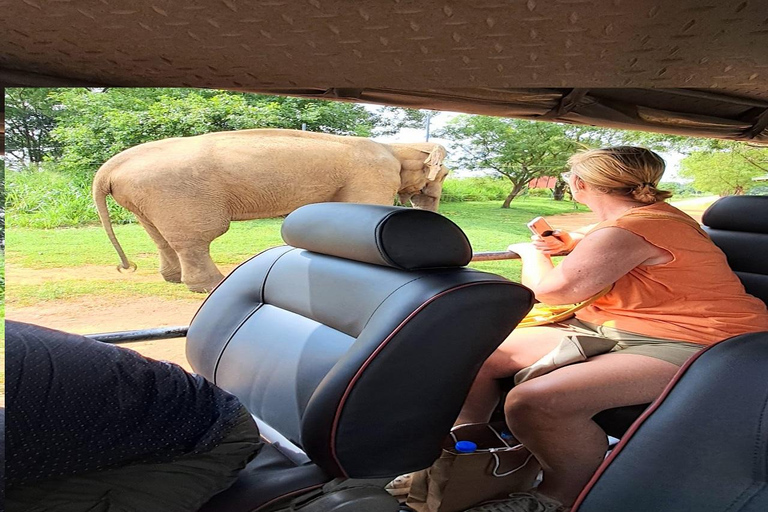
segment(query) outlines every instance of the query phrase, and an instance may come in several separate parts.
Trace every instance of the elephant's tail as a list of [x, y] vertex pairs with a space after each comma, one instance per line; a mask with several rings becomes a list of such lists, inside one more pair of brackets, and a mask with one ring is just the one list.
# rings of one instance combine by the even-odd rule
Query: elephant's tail
[[111, 192], [108, 175], [101, 172], [97, 172], [92, 187], [92, 193], [101, 223], [105, 230], [109, 239], [116, 251], [122, 263], [116, 269], [121, 272], [127, 270], [131, 272], [135, 271], [137, 267], [136, 264], [129, 261], [117, 239], [112, 226], [107, 205], [106, 198]]

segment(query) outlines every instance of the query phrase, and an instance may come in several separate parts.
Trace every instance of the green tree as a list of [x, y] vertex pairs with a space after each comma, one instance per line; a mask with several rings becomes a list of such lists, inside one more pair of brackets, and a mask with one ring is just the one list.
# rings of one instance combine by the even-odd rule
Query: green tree
[[[0, 162], [0, 248], [4, 252], [5, 244], [5, 164], [4, 160]], [[3, 281], [3, 287], [4, 285], [4, 279]]]
[[98, 167], [112, 156], [130, 147], [146, 142], [170, 137], [189, 136], [212, 132], [266, 127], [300, 129], [304, 128], [310, 131], [348, 135], [369, 136], [378, 120], [374, 114], [357, 104], [295, 98], [267, 96], [227, 91], [213, 91], [186, 89], [59, 89], [53, 95], [60, 106], [57, 116], [57, 124], [51, 133], [62, 149], [59, 169], [83, 183], [89, 182]]
[[55, 124], [55, 115], [56, 101], [52, 94], [56, 89], [44, 88], [5, 88], [5, 150], [7, 154], [16, 159], [34, 163], [41, 163], [46, 156], [56, 156], [59, 152], [58, 143], [50, 136]]
[[471, 170], [491, 170], [500, 175], [506, 177], [511, 183], [512, 187], [501, 208], [509, 208], [510, 203], [523, 190], [530, 180], [537, 177], [558, 175], [565, 170], [568, 157], [579, 147], [567, 134], [568, 126], [560, 124], [481, 116], [460, 115], [453, 119], [440, 134], [456, 142], [462, 149], [461, 155], [456, 158], [460, 164]]
[[375, 127], [372, 134], [376, 136], [381, 136], [392, 135], [404, 128], [418, 128], [425, 129], [428, 117], [433, 119], [440, 112], [385, 106], [377, 108], [373, 114], [373, 118]]
[[680, 175], [687, 178], [693, 179], [693, 187], [700, 190], [721, 195], [740, 195], [759, 185], [752, 179], [762, 175], [768, 174], [768, 149], [753, 147], [743, 143], [730, 141], [713, 141], [709, 149], [705, 150], [694, 151], [682, 161]]

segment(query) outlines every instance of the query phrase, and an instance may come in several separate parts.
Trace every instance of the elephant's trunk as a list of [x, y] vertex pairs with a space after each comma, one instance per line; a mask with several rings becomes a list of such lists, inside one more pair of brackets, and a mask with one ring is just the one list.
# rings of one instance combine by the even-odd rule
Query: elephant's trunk
[[438, 210], [440, 198], [438, 197], [429, 196], [424, 194], [416, 194], [410, 197], [410, 201], [413, 206], [417, 208], [437, 212]]

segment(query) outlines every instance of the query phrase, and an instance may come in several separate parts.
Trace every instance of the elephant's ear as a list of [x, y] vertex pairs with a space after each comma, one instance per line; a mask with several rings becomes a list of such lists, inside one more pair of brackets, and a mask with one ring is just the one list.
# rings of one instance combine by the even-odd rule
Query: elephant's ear
[[434, 149], [430, 152], [424, 162], [428, 169], [428, 181], [434, 181], [438, 174], [442, 165], [442, 163], [446, 155], [445, 149], [440, 145], [436, 145]]

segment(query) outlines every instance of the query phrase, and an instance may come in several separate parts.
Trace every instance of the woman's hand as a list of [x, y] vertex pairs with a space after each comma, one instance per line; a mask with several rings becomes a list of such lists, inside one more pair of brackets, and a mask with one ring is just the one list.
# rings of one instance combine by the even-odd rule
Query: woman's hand
[[530, 255], [535, 254], [539, 252], [537, 248], [534, 243], [521, 242], [523, 243], [518, 243], [512, 244], [507, 247], [507, 250], [518, 254], [521, 258], [525, 258]]
[[570, 253], [583, 235], [577, 234], [574, 236], [567, 232], [559, 230], [555, 230], [551, 236], [541, 237], [537, 235], [532, 236], [532, 245], [541, 252], [550, 256], [565, 255]]
[[531, 243], [518, 243], [508, 246], [507, 250], [515, 253], [519, 255], [522, 262], [522, 271], [521, 280], [523, 284], [531, 288], [537, 284], [546, 274], [552, 271], [553, 265], [550, 256], [540, 251]]

